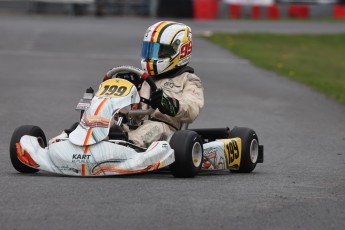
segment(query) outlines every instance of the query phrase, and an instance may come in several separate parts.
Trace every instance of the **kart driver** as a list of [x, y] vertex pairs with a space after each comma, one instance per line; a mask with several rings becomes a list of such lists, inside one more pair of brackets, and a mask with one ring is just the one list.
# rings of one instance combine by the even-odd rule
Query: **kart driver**
[[[156, 111], [135, 130], [129, 130], [128, 137], [135, 144], [142, 147], [148, 147], [152, 142], [160, 140], [167, 140], [173, 133], [181, 128], [182, 123], [192, 123], [196, 118], [203, 107], [204, 103], [203, 85], [198, 76], [194, 74], [194, 69], [188, 66], [192, 53], [192, 31], [187, 25], [171, 21], [162, 21], [154, 24], [147, 29], [143, 40], [141, 66], [153, 79], [157, 86], [158, 90], [152, 93], [147, 82], [144, 82], [140, 91], [140, 96], [151, 100], [151, 105]], [[146, 109], [148, 105], [141, 103], [142, 109]]]
[[[192, 123], [196, 118], [203, 107], [204, 103], [203, 85], [198, 76], [194, 74], [194, 69], [188, 66], [192, 53], [192, 30], [186, 25], [171, 21], [161, 21], [149, 27], [144, 36], [141, 55], [142, 57], [141, 61], [142, 69], [148, 73], [155, 82], [157, 89], [155, 92], [151, 92], [151, 88], [146, 81], [141, 85], [140, 96], [146, 98], [152, 108], [156, 110], [154, 113], [138, 122], [138, 118], [131, 120], [140, 124], [136, 129], [129, 129], [125, 126], [122, 126], [128, 134], [128, 139], [140, 147], [148, 147], [152, 142], [162, 140], [168, 140], [176, 131], [180, 129], [183, 123]], [[70, 129], [66, 129], [63, 133], [49, 141], [54, 142], [57, 138], [66, 137], [78, 126], [78, 121]], [[125, 74], [121, 77], [136, 84], [135, 79], [130, 75]], [[147, 104], [141, 103], [141, 109], [149, 109]], [[108, 80], [107, 75], [102, 81]]]

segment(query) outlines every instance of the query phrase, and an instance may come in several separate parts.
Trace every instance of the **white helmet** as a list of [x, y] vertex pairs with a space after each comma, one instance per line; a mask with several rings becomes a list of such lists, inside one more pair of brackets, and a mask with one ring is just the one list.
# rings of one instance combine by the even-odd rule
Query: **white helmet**
[[191, 28], [181, 23], [170, 21], [161, 21], [149, 27], [146, 32], [143, 40], [141, 60], [142, 69], [152, 76], [158, 75], [174, 69], [174, 68], [188, 64], [192, 53], [192, 33]]

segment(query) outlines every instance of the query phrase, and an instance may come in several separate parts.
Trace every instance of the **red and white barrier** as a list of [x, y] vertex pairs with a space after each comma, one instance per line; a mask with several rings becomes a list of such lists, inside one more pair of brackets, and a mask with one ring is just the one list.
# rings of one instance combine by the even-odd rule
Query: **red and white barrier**
[[[297, 4], [283, 4], [281, 5], [273, 4], [271, 0], [227, 0], [231, 3], [227, 5], [228, 13], [228, 18], [233, 19], [247, 19], [249, 18], [255, 20], [265, 19], [270, 20], [278, 20], [282, 18], [303, 19], [308, 19], [312, 17], [319, 16], [320, 10], [323, 11], [323, 17], [332, 17], [335, 19], [345, 19], [345, 5], [319, 5]], [[200, 20], [210, 20], [217, 19], [219, 16], [220, 5], [219, 0], [194, 0], [194, 18]], [[240, 1], [245, 1], [247, 5], [242, 5]], [[265, 1], [265, 4], [261, 4]], [[223, 13], [223, 19], [225, 16]]]
[[261, 11], [262, 11], [260, 6], [256, 5], [253, 5], [251, 9], [251, 18], [255, 20], [260, 19], [261, 17]]
[[280, 10], [278, 6], [279, 5], [271, 5], [267, 7], [267, 19], [272, 20], [278, 20], [280, 17]]
[[230, 14], [230, 18], [233, 19], [240, 19], [241, 17], [241, 5], [235, 4], [230, 4], [229, 8]]
[[[250, 7], [251, 11], [251, 13], [250, 18], [255, 20], [260, 19], [277, 20], [283, 17], [294, 18], [306, 19], [310, 17], [310, 11], [308, 5], [297, 5], [291, 4], [293, 5], [289, 5], [287, 11], [287, 15], [281, 15], [281, 11], [278, 5], [261, 6], [259, 5], [246, 6], [246, 7]], [[230, 4], [229, 9], [229, 18], [232, 19], [239, 19], [244, 18], [240, 16], [244, 13], [241, 11], [245, 8], [243, 6], [239, 5]]]
[[[276, 5], [276, 4], [267, 6], [253, 5], [249, 6], [247, 5], [229, 4], [229, 13], [228, 17], [231, 19], [239, 19], [248, 18], [248, 15], [245, 15], [245, 12], [248, 11], [248, 7], [250, 10], [250, 18], [255, 20], [260, 19], [277, 20], [283, 18], [304, 19], [308, 19], [316, 15], [317, 17], [317, 11], [313, 11], [316, 9], [315, 6], [316, 5], [312, 6], [305, 4]], [[322, 15], [322, 17], [329, 16], [327, 17], [332, 17], [336, 19], [345, 19], [345, 5], [333, 5], [333, 14], [330, 9], [327, 15]], [[332, 5], [328, 5], [328, 8], [331, 9]]]
[[333, 17], [336, 19], [345, 19], [345, 5], [335, 5], [333, 9]]
[[308, 5], [292, 4], [288, 6], [288, 14], [289, 18], [298, 18], [305, 19], [309, 18], [309, 7]]
[[203, 20], [215, 19], [219, 17], [218, 16], [219, 6], [218, 0], [194, 0], [194, 10], [193, 8], [194, 19]]

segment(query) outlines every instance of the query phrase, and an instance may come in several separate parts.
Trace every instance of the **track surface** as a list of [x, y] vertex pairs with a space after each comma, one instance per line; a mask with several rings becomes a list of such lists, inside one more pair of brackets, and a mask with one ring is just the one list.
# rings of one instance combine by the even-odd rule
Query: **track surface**
[[[12, 168], [8, 153], [10, 137], [16, 127], [23, 124], [35, 124], [41, 126], [49, 138], [71, 125], [79, 117], [74, 108], [84, 90], [90, 86], [97, 87], [105, 72], [112, 67], [125, 64], [139, 66], [141, 39], [147, 27], [155, 21], [151, 19], [131, 18], [110, 18], [102, 19], [86, 18], [24, 17], [0, 16], [0, 96], [0, 118], [2, 122], [0, 137], [0, 217], [1, 229], [229, 229], [342, 229], [345, 224], [345, 107], [306, 87], [269, 72], [253, 67], [250, 63], [198, 38], [194, 39], [193, 60], [191, 64], [204, 82], [206, 101], [204, 110], [192, 127], [248, 126], [257, 131], [261, 143], [265, 145], [265, 163], [258, 165], [253, 174], [239, 175], [226, 172], [214, 173], [204, 173], [193, 179], [175, 179], [167, 172], [110, 178], [72, 178], [43, 173], [32, 175], [19, 174]], [[190, 25], [196, 34], [205, 30], [240, 31], [274, 31], [284, 33], [298, 32], [320, 33], [345, 31], [344, 23], [276, 22], [202, 22], [184, 21]]]

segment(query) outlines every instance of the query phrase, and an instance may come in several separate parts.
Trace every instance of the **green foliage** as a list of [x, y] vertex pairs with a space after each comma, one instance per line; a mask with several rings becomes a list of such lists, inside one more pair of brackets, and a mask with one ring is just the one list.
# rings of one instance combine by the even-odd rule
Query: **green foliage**
[[345, 34], [317, 35], [293, 35], [271, 34], [262, 33], [262, 34], [245, 33], [241, 34], [232, 34], [217, 33], [205, 38], [228, 49], [235, 54], [243, 57], [249, 60], [254, 64], [260, 67], [273, 71], [309, 86], [323, 93], [340, 102], [345, 104]]

